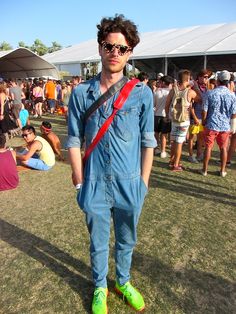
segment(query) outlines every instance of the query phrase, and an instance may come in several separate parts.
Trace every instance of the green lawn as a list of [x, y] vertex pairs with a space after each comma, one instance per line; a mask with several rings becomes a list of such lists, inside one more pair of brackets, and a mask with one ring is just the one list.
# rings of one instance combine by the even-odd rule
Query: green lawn
[[[138, 228], [139, 240], [134, 252], [132, 272], [132, 281], [143, 293], [146, 303], [146, 313], [232, 313], [236, 313], [236, 272], [236, 229], [235, 197], [236, 159], [224, 179], [218, 175], [218, 167], [215, 162], [219, 157], [219, 152], [215, 150], [211, 162], [208, 177], [203, 177], [196, 172], [201, 166], [188, 163], [184, 151], [183, 162], [186, 169], [183, 173], [172, 173], [168, 168], [168, 160], [155, 157], [152, 172], [149, 193], [146, 199]], [[16, 190], [1, 192], [0, 225], [0, 269], [1, 273], [0, 280], [1, 293], [0, 304], [0, 313], [41, 314], [63, 313], [67, 314], [82, 313], [90, 313], [90, 306], [93, 289], [90, 270], [88, 233], [84, 221], [84, 217], [75, 200], [76, 194], [71, 183], [71, 171], [68, 163], [58, 162], [50, 172], [24, 171], [20, 172], [20, 185]], [[115, 267], [113, 257], [114, 235], [112, 231], [110, 247], [110, 264], [108, 281], [110, 292], [108, 299], [109, 313], [134, 313], [113, 291]], [[64, 143], [66, 135], [66, 126], [62, 116], [49, 117], [54, 129]], [[14, 147], [22, 143], [22, 139], [16, 137], [8, 143]], [[32, 123], [38, 131], [40, 120], [32, 119]], [[68, 152], [62, 151], [65, 156]]]

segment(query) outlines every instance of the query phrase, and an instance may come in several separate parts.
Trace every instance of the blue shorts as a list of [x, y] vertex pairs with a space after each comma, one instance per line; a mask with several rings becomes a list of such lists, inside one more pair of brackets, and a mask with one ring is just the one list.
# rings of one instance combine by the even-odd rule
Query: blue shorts
[[56, 100], [54, 99], [48, 99], [47, 102], [48, 100], [48, 104], [50, 108], [55, 108], [56, 102]]
[[173, 123], [172, 122], [171, 133], [171, 140], [177, 142], [175, 143], [180, 143], [180, 144], [185, 142], [187, 133], [188, 131], [189, 125], [185, 125], [183, 126], [177, 125]]
[[[42, 161], [37, 154], [34, 154], [33, 156], [23, 163], [28, 167], [37, 170], [46, 171], [52, 168], [52, 167], [45, 164], [46, 163]], [[27, 150], [23, 150], [20, 154], [25, 155], [27, 152]]]

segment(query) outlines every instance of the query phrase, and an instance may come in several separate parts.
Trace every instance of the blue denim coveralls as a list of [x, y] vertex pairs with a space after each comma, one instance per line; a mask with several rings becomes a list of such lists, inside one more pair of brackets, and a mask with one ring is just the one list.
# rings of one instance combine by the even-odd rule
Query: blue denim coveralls
[[[141, 147], [156, 147], [156, 141], [154, 135], [153, 98], [151, 89], [142, 83], [138, 83], [132, 91], [121, 109], [116, 115], [109, 129], [91, 154], [86, 163], [84, 173], [84, 181], [77, 198], [80, 208], [85, 212], [87, 225], [90, 235], [90, 251], [94, 282], [96, 287], [107, 287], [106, 278], [108, 271], [109, 242], [111, 217], [113, 217], [115, 236], [116, 279], [121, 286], [130, 279], [130, 270], [133, 248], [137, 240], [136, 228], [145, 196], [147, 192], [147, 188], [140, 175], [141, 165]], [[67, 147], [81, 147], [84, 140], [87, 148], [106, 119], [112, 112], [112, 105], [120, 92], [117, 93], [95, 112], [91, 116], [84, 125], [84, 113], [100, 95], [100, 74], [97, 77], [80, 85], [73, 90], [69, 104], [68, 136]]]

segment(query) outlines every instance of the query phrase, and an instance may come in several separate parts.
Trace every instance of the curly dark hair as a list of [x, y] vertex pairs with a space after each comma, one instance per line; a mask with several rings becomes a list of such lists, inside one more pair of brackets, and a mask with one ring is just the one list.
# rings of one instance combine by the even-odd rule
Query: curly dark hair
[[127, 41], [129, 46], [133, 49], [139, 42], [140, 41], [139, 34], [137, 28], [137, 27], [131, 20], [125, 19], [124, 15], [120, 14], [120, 15], [116, 14], [114, 18], [103, 18], [100, 23], [97, 26], [98, 29], [97, 38], [98, 43], [100, 44], [105, 40], [109, 33], [115, 33], [119, 32], [123, 34]]

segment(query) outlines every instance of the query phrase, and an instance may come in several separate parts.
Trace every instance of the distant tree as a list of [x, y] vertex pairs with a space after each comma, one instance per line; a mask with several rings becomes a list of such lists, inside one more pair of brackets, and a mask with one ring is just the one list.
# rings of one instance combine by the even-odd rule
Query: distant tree
[[53, 43], [52, 41], [52, 47], [49, 47], [48, 49], [48, 53], [51, 53], [62, 49], [62, 46], [58, 43], [54, 41]]
[[19, 41], [21, 42], [18, 42], [18, 47], [26, 48], [30, 49], [30, 46], [27, 46], [23, 41]]
[[48, 51], [48, 47], [47, 47], [43, 44], [41, 40], [37, 39], [34, 42], [34, 43], [30, 48], [33, 52], [40, 56], [41, 56], [47, 53]]
[[[58, 43], [55, 41], [52, 42], [52, 46], [50, 47], [45, 46], [42, 41], [36, 38], [32, 46], [30, 46], [26, 45], [24, 41], [19, 41], [18, 43], [18, 47], [26, 48], [32, 51], [38, 55], [41, 56], [47, 53], [49, 53], [63, 49], [62, 48], [62, 46]], [[13, 47], [8, 43], [4, 41], [1, 43], [0, 44], [0, 51], [11, 50], [13, 50]]]
[[13, 49], [11, 45], [8, 43], [4, 41], [1, 43], [0, 44], [0, 51], [12, 50]]

